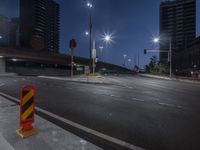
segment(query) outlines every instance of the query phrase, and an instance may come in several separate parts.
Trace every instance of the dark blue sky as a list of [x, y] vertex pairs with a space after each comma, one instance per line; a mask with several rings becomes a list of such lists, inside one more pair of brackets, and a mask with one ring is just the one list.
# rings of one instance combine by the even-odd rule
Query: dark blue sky
[[[141, 66], [148, 62], [152, 54], [143, 55], [143, 48], [155, 48], [158, 46], [151, 43], [151, 38], [159, 34], [159, 5], [162, 0], [94, 0], [90, 2], [92, 2], [94, 6], [92, 12], [94, 27], [94, 35], [97, 42], [97, 49], [101, 43], [101, 35], [106, 32], [107, 33], [112, 33], [114, 37], [114, 42], [106, 47], [105, 46], [104, 53], [104, 59], [105, 61], [117, 64], [122, 65], [123, 61], [123, 54], [127, 54], [128, 58], [132, 58], [132, 64], [134, 64], [134, 59], [138, 52], [140, 53], [140, 62]], [[86, 6], [86, 0], [55, 0], [60, 4], [61, 14], [61, 19], [60, 52], [69, 54], [68, 47], [68, 41], [72, 38], [76, 38], [78, 41], [78, 46], [74, 54], [78, 56], [88, 57], [89, 55], [88, 45], [89, 45], [88, 37], [86, 37], [84, 33], [88, 29], [89, 13], [88, 9]], [[0, 13], [9, 17], [18, 16], [18, 0], [0, 0]], [[200, 10], [198, 9], [200, 5], [200, 1], [197, 0], [197, 35], [200, 35], [200, 20], [199, 18]]]

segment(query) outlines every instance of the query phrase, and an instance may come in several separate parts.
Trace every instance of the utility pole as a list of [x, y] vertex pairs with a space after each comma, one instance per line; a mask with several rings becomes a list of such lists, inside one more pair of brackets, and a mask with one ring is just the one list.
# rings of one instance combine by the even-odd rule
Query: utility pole
[[171, 37], [169, 40], [169, 51], [170, 65], [170, 79], [172, 76], [172, 46]]
[[139, 67], [140, 65], [140, 55], [138, 50], [138, 68], [141, 68]]
[[125, 68], [126, 64], [126, 60], [127, 54], [125, 54], [123, 55], [124, 59], [124, 63], [123, 65]]
[[89, 54], [90, 52], [89, 57], [90, 62], [89, 60], [90, 71], [92, 68], [92, 17], [90, 13], [90, 17], [89, 28], [89, 37], [90, 35], [89, 40], [90, 40], [89, 43]]
[[93, 40], [93, 44], [92, 55], [92, 68], [93, 72], [92, 70], [93, 74], [95, 73], [96, 63], [95, 65], [96, 57], [96, 51], [95, 44], [95, 40]]

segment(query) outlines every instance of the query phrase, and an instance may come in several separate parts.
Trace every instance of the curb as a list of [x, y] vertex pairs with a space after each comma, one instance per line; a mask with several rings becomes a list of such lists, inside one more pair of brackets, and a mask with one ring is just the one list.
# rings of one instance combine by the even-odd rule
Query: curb
[[159, 76], [153, 75], [152, 75], [138, 74], [140, 75], [138, 76], [150, 78], [161, 79], [166, 80], [177, 81], [189, 83], [193, 83], [200, 84], [200, 81], [197, 81], [184, 79], [172, 78]]
[[14, 150], [14, 149], [6, 140], [0, 132], [0, 150]]
[[12, 73], [6, 73], [4, 74], [0, 74], [0, 77], [7, 76], [16, 76], [18, 74]]
[[71, 79], [73, 80], [67, 79], [65, 79], [53, 77], [41, 76], [37, 76], [40, 78], [50, 79], [55, 80], [59, 80], [72, 82], [77, 83], [90, 84], [94, 84], [105, 85], [109, 85], [110, 83], [101, 82], [97, 82], [85, 81], [78, 81]]

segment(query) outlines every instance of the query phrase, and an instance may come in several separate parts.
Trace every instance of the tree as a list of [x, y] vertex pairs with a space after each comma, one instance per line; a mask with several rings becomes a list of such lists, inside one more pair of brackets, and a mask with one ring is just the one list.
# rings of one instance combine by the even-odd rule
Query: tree
[[166, 73], [166, 69], [165, 69], [164, 65], [163, 65], [160, 63], [159, 62], [157, 56], [154, 56], [150, 58], [150, 62], [149, 65], [146, 66], [146, 70], [150, 73], [157, 74], [162, 74]]

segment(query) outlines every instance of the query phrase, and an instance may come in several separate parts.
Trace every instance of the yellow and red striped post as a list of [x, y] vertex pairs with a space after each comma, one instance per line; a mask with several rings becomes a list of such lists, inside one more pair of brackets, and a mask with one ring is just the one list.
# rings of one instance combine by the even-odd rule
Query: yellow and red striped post
[[18, 135], [19, 135], [23, 138], [25, 138], [32, 135], [37, 133], [39, 131], [35, 128], [33, 128], [34, 119], [35, 111], [35, 97], [36, 91], [34, 86], [25, 86], [21, 88], [20, 103], [20, 129], [19, 129], [16, 131]]

